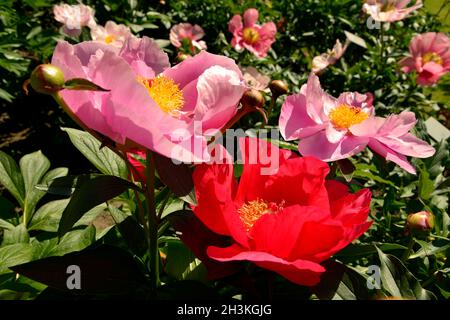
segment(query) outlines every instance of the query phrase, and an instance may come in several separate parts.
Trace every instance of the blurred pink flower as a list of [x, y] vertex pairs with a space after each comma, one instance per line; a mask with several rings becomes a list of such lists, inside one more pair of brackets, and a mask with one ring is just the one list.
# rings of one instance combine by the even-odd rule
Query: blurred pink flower
[[186, 40], [189, 45], [191, 52], [195, 52], [195, 49], [202, 50], [206, 50], [208, 45], [203, 41], [199, 41], [205, 34], [203, 29], [198, 25], [193, 25], [189, 23], [180, 23], [173, 26], [170, 31], [170, 40], [173, 46], [178, 48], [182, 47], [183, 44]]
[[134, 37], [128, 27], [122, 24], [117, 24], [112, 21], [108, 21], [104, 27], [96, 25], [95, 27], [91, 28], [91, 38], [95, 41], [105, 43], [114, 47], [121, 48], [127, 39], [131, 37]]
[[312, 72], [316, 74], [320, 73], [325, 70], [328, 66], [333, 65], [342, 57], [346, 50], [348, 46], [348, 42], [345, 42], [344, 47], [338, 39], [332, 50], [330, 50], [326, 53], [324, 53], [319, 56], [314, 57], [312, 63]]
[[55, 20], [63, 24], [63, 32], [71, 36], [79, 36], [82, 28], [86, 26], [93, 27], [97, 24], [94, 19], [94, 11], [91, 7], [81, 4], [75, 5], [62, 4], [53, 6], [53, 11]]
[[441, 76], [450, 71], [450, 38], [443, 33], [428, 32], [414, 37], [411, 42], [409, 48], [412, 57], [407, 57], [401, 60], [400, 64], [404, 72], [418, 71], [418, 75], [417, 82], [421, 85], [425, 86], [435, 84]]
[[135, 147], [141, 149], [145, 147], [167, 157], [184, 162], [199, 162], [208, 161], [210, 157], [207, 148], [208, 135], [216, 133], [234, 116], [243, 93], [246, 89], [241, 72], [233, 60], [226, 57], [211, 54], [204, 51], [170, 68], [168, 56], [157, 45], [152, 39], [145, 37], [141, 39], [130, 37], [125, 42], [123, 48], [119, 50], [104, 43], [90, 41], [74, 45], [64, 42], [58, 43], [51, 62], [63, 70], [66, 79], [77, 78], [85, 78], [109, 90], [108, 92], [62, 90], [61, 94], [73, 113], [88, 127], [129, 148]]
[[392, 22], [401, 20], [407, 17], [413, 11], [418, 9], [423, 6], [422, 0], [414, 0], [413, 5], [409, 6], [408, 5], [412, 0], [366, 0], [366, 2], [363, 6], [363, 10], [370, 15], [375, 21], [388, 22]]
[[258, 72], [254, 67], [248, 66], [250, 67], [241, 67], [241, 71], [242, 71], [245, 82], [248, 86], [256, 90], [263, 91], [267, 89], [271, 78]]
[[259, 16], [258, 10], [251, 8], [245, 11], [243, 17], [243, 23], [242, 20], [242, 16], [238, 15], [233, 16], [228, 25], [229, 31], [233, 34], [233, 38], [231, 44], [236, 50], [240, 50], [244, 48], [248, 50], [258, 57], [265, 57], [268, 51], [275, 40], [276, 32], [276, 25], [272, 22], [265, 23], [261, 26], [256, 23]]
[[334, 161], [352, 156], [360, 152], [367, 146], [377, 153], [389, 160], [394, 162], [410, 173], [415, 173], [415, 169], [410, 165], [405, 156], [424, 158], [433, 155], [435, 150], [425, 142], [408, 133], [410, 129], [414, 127], [416, 121], [414, 113], [405, 111], [398, 115], [392, 115], [387, 118], [375, 117], [372, 102], [372, 96], [349, 92], [342, 93], [337, 99], [324, 92], [317, 76], [311, 74], [306, 85], [303, 85], [299, 94], [288, 96], [282, 107], [279, 123], [282, 136], [287, 140], [301, 139], [297, 147], [303, 156], [314, 156], [324, 161]]

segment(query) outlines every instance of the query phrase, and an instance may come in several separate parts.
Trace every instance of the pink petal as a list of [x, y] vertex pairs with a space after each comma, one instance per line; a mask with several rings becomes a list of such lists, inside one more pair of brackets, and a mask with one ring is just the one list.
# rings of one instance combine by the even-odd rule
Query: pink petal
[[337, 143], [343, 139], [346, 135], [348, 132], [348, 130], [347, 129], [343, 129], [339, 130], [335, 129], [333, 125], [330, 123], [329, 122], [326, 126], [326, 130], [325, 131], [328, 141], [333, 144]]
[[123, 58], [130, 64], [136, 61], [141, 61], [145, 63], [156, 75], [163, 72], [165, 70], [170, 67], [169, 59], [167, 54], [161, 49], [159, 47], [154, 40], [144, 36], [143, 38], [137, 38], [131, 37], [126, 40], [122, 49], [121, 50], [119, 55]]
[[318, 125], [308, 116], [306, 109], [306, 98], [304, 94], [299, 93], [294, 95], [288, 96], [282, 106], [279, 121], [279, 125], [282, 136], [286, 140], [294, 140], [314, 134], [323, 129], [323, 125]]
[[339, 143], [332, 144], [328, 140], [325, 132], [321, 130], [321, 132], [303, 139], [299, 141], [298, 148], [300, 153], [305, 156], [313, 156], [324, 161], [333, 161], [350, 157], [362, 151], [366, 146], [370, 138], [363, 137], [349, 136], [344, 137]]
[[209, 53], [205, 51], [203, 51], [193, 57], [186, 60], [171, 68], [165, 70], [163, 74], [170, 78], [182, 88], [192, 81], [196, 79], [207, 69], [211, 67], [216, 65], [220, 66], [224, 68], [236, 72], [242, 79], [242, 74], [240, 70], [236, 64], [232, 59], [222, 56]]
[[377, 140], [396, 152], [404, 155], [409, 156], [420, 158], [427, 158], [431, 156], [435, 153], [435, 149], [428, 144], [424, 141], [419, 139], [411, 134], [406, 134], [398, 138], [392, 137], [380, 137], [376, 138]]
[[370, 139], [369, 144], [368, 144], [371, 149], [386, 159], [386, 160], [391, 161], [397, 164], [402, 168], [408, 172], [412, 174], [415, 174], [416, 172], [415, 168], [408, 162], [405, 156], [398, 153], [394, 151], [375, 139]]
[[199, 77], [197, 82], [198, 98], [194, 113], [194, 121], [201, 121], [203, 131], [211, 129], [219, 130], [228, 122], [237, 111], [237, 106], [244, 92], [247, 88], [243, 82], [240, 74], [220, 66], [214, 66], [209, 68]]
[[252, 8], [245, 10], [243, 17], [244, 17], [244, 27], [251, 27], [257, 22], [259, 15], [258, 11], [256, 9]]
[[234, 34], [237, 32], [242, 31], [243, 27], [242, 18], [240, 15], [234, 15], [229, 22], [228, 27], [229, 31]]

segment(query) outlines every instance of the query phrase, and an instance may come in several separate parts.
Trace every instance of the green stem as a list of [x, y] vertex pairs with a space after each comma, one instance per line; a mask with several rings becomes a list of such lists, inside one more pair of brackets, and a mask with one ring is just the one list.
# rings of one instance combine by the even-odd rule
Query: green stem
[[402, 262], [406, 262], [411, 254], [413, 247], [415, 242], [414, 237], [411, 236], [409, 242], [407, 250], [404, 253], [401, 260]]
[[155, 184], [155, 168], [154, 159], [152, 155], [151, 151], [147, 150], [146, 153], [146, 194], [145, 192], [147, 202], [149, 230], [148, 236], [149, 248], [150, 261], [151, 283], [151, 288], [156, 295], [156, 290], [160, 283], [159, 276], [159, 263], [158, 236], [158, 227], [155, 203], [155, 194], [154, 190]]

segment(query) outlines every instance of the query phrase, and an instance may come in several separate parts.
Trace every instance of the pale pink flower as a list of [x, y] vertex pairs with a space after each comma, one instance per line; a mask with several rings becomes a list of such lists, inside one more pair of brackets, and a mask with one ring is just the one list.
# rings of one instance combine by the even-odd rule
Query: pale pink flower
[[450, 38], [443, 33], [428, 32], [414, 37], [411, 42], [409, 48], [411, 57], [407, 57], [401, 60], [400, 64], [404, 72], [408, 72], [417, 71], [418, 75], [417, 82], [421, 85], [425, 86], [434, 84], [438, 81], [440, 77], [450, 71]]
[[348, 46], [348, 42], [345, 42], [344, 47], [338, 39], [332, 50], [330, 50], [326, 53], [324, 53], [319, 56], [314, 57], [312, 63], [312, 72], [316, 74], [320, 73], [325, 70], [328, 66], [333, 65], [342, 57], [346, 50]]
[[203, 29], [198, 25], [193, 25], [189, 23], [180, 23], [173, 26], [170, 31], [170, 40], [173, 46], [180, 48], [184, 42], [188, 43], [191, 52], [195, 52], [195, 49], [202, 50], [206, 50], [208, 45], [203, 41], [199, 41], [205, 34]]
[[256, 90], [263, 91], [267, 89], [271, 78], [266, 75], [264, 75], [259, 72], [254, 67], [248, 66], [250, 67], [241, 67], [241, 69], [245, 83], [250, 87]]
[[412, 12], [418, 9], [423, 6], [422, 0], [413, 0], [414, 1], [412, 5], [408, 6], [412, 0], [367, 0], [363, 6], [363, 10], [370, 15], [375, 21], [388, 22], [392, 22], [401, 20], [405, 18]]
[[127, 39], [131, 37], [134, 37], [131, 32], [129, 27], [122, 24], [117, 24], [112, 21], [108, 21], [104, 27], [97, 25], [91, 29], [91, 37], [94, 41], [108, 44], [117, 48], [121, 48]]
[[88, 127], [106, 136], [127, 148], [147, 148], [167, 157], [184, 162], [199, 162], [208, 161], [210, 157], [207, 146], [209, 135], [215, 134], [237, 113], [237, 106], [246, 88], [240, 70], [232, 59], [203, 51], [171, 68], [167, 54], [162, 51], [152, 39], [145, 37], [141, 39], [129, 37], [120, 50], [104, 43], [90, 41], [74, 45], [64, 42], [58, 43], [51, 62], [63, 70], [66, 79], [77, 78], [87, 79], [110, 91], [106, 92], [61, 90], [61, 94], [73, 113]]
[[303, 85], [299, 94], [288, 96], [282, 107], [279, 123], [282, 136], [287, 140], [301, 139], [297, 147], [303, 156], [314, 156], [324, 161], [334, 161], [350, 157], [360, 152], [367, 146], [377, 153], [389, 160], [394, 162], [410, 173], [415, 173], [415, 169], [410, 165], [405, 156], [424, 158], [434, 155], [434, 149], [425, 142], [408, 133], [413, 128], [416, 122], [414, 113], [405, 111], [398, 115], [392, 115], [387, 118], [375, 117], [372, 102], [372, 96], [349, 92], [342, 93], [337, 99], [324, 92], [316, 75], [310, 74], [307, 84]]
[[94, 18], [94, 10], [90, 7], [83, 4], [73, 5], [63, 4], [53, 6], [53, 11], [55, 20], [63, 24], [63, 29], [65, 33], [71, 36], [76, 36], [80, 35], [82, 28], [86, 26], [92, 27], [96, 25]]
[[261, 26], [256, 23], [259, 16], [258, 10], [251, 8], [245, 11], [243, 17], [243, 21], [240, 15], [233, 16], [228, 25], [229, 31], [233, 34], [233, 38], [230, 44], [237, 50], [241, 50], [244, 48], [248, 50], [258, 57], [265, 57], [268, 51], [275, 40], [276, 32], [276, 25], [272, 22], [265, 23]]

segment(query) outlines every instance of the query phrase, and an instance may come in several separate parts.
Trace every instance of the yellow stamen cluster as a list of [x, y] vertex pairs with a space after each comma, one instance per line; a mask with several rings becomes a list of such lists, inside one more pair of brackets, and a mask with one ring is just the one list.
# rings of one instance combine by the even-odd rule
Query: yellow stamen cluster
[[424, 63], [433, 62], [437, 63], [437, 64], [441, 65], [443, 64], [443, 60], [440, 55], [434, 52], [428, 52], [422, 56], [422, 60]]
[[243, 36], [244, 42], [246, 42], [248, 44], [252, 44], [256, 42], [260, 39], [260, 35], [258, 31], [250, 27], [249, 28], [245, 28], [243, 31]]
[[240, 218], [244, 225], [247, 231], [251, 229], [256, 222], [262, 215], [266, 214], [275, 213], [281, 210], [281, 206], [277, 206], [276, 204], [267, 202], [267, 201], [258, 198], [255, 200], [253, 200], [246, 203], [239, 208], [238, 211]]
[[164, 76], [159, 76], [152, 79], [147, 79], [137, 78], [147, 89], [151, 97], [163, 111], [172, 115], [176, 115], [178, 111], [182, 109], [184, 105], [184, 99], [182, 90], [179, 87], [173, 80]]
[[111, 35], [107, 35], [109, 36], [106, 36], [104, 40], [106, 44], [110, 44], [115, 41], [116, 37], [117, 36]]
[[360, 123], [368, 118], [368, 114], [358, 107], [354, 107], [343, 104], [334, 109], [329, 113], [329, 117], [334, 127], [338, 129], [347, 129], [353, 125]]

